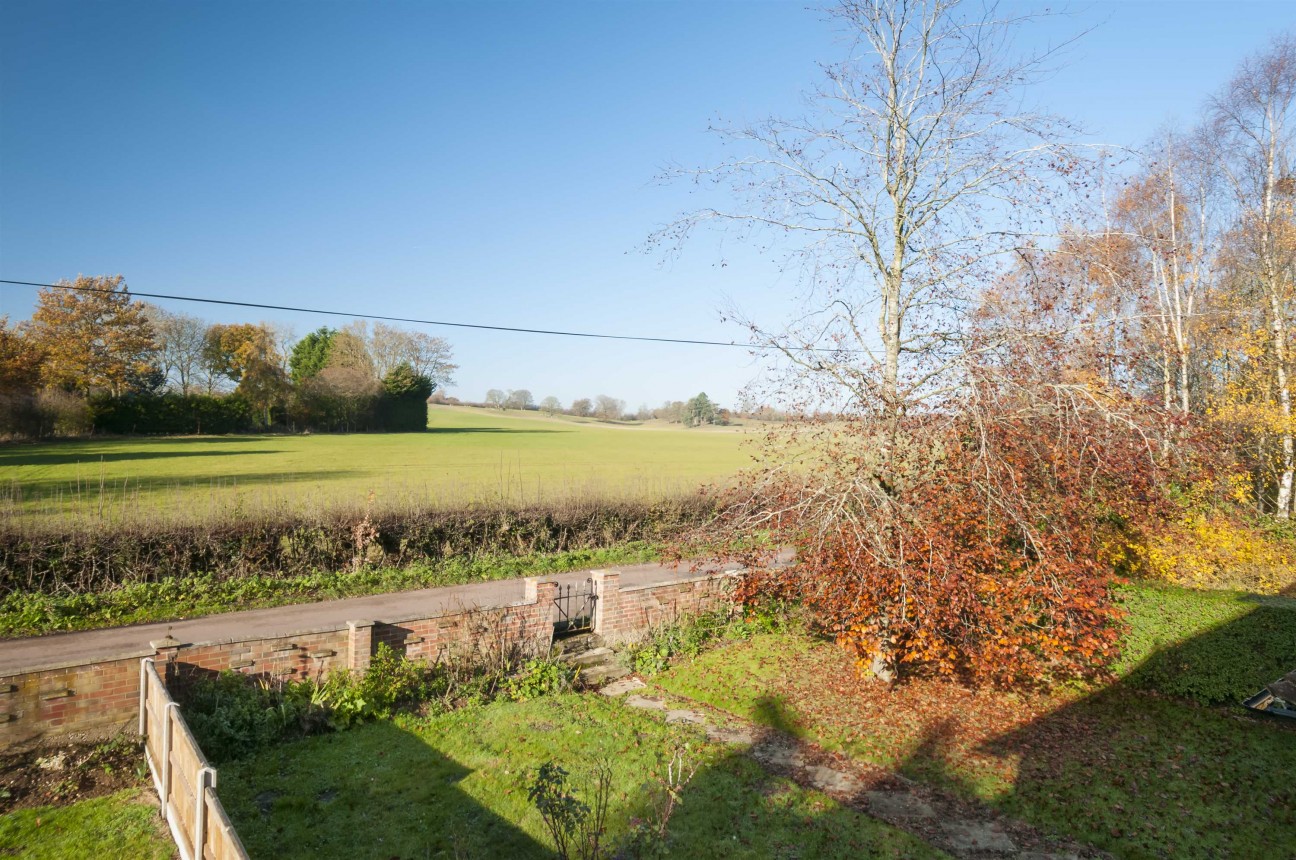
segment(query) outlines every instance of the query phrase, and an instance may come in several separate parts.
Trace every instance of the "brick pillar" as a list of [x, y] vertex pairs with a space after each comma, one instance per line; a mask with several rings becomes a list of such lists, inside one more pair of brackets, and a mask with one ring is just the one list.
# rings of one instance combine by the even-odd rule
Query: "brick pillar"
[[169, 634], [162, 639], [150, 641], [150, 646], [155, 652], [154, 658], [155, 666], [159, 672], [161, 678], [165, 681], [175, 680], [175, 668], [179, 653], [184, 644], [177, 640]]
[[541, 655], [548, 654], [552, 646], [554, 630], [554, 605], [558, 584], [552, 581], [538, 581], [528, 579], [528, 598], [534, 601], [535, 607], [533, 616], [534, 625], [532, 630], [524, 632], [523, 636], [529, 640], [536, 654]]
[[619, 571], [595, 570], [591, 574], [597, 598], [595, 609], [594, 632], [608, 642], [615, 642], [625, 637], [621, 628]]
[[373, 628], [375, 624], [371, 621], [358, 620], [347, 622], [349, 634], [348, 666], [350, 670], [363, 675], [368, 670], [373, 652]]

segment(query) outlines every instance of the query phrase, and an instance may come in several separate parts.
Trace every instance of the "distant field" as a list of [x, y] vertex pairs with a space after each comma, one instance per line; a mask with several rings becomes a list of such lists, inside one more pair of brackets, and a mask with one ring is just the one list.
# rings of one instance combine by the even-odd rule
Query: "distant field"
[[489, 411], [457, 407], [431, 407], [428, 433], [291, 436], [241, 436], [113, 439], [0, 446], [0, 516], [33, 522], [65, 519], [117, 521], [141, 517], [186, 520], [266, 509], [364, 506], [371, 492], [378, 505], [449, 504], [491, 499], [526, 503], [582, 495], [637, 497], [674, 494], [728, 478], [748, 462], [741, 430], [717, 428], [687, 430], [675, 425], [609, 425], [529, 413]]

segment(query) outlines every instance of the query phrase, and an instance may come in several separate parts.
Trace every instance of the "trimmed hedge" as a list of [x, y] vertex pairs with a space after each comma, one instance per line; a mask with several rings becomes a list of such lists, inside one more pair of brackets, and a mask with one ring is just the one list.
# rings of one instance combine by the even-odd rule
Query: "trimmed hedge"
[[283, 577], [362, 566], [400, 566], [455, 556], [473, 558], [483, 554], [523, 555], [608, 547], [635, 541], [663, 543], [712, 515], [714, 502], [699, 495], [663, 502], [576, 500], [529, 508], [473, 507], [449, 510], [331, 513], [314, 518], [284, 517], [178, 527], [130, 526], [115, 529], [26, 531], [0, 526], [0, 598], [19, 591], [52, 594], [92, 593], [131, 583], [164, 581], [201, 575], [221, 579], [256, 574]]
[[119, 397], [103, 396], [92, 398], [90, 404], [95, 432], [117, 435], [186, 435], [247, 433], [254, 429], [253, 409], [243, 398], [235, 394], [221, 396], [200, 394], [168, 393], [158, 394], [138, 394]]
[[[226, 395], [184, 394], [167, 392], [159, 394], [133, 394], [117, 397], [102, 395], [92, 398], [89, 403], [94, 432], [115, 435], [220, 435], [257, 432], [265, 429], [258, 426], [259, 412], [237, 393]], [[275, 423], [284, 422], [292, 430], [324, 432], [421, 432], [427, 428], [427, 406], [424, 397], [383, 395], [358, 398], [332, 398], [300, 395], [285, 413], [281, 409]]]

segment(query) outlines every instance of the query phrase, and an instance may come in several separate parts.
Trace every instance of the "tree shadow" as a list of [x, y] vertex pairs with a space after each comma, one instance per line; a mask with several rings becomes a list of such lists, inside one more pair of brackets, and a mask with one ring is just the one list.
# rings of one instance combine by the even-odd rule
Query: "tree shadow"
[[575, 431], [556, 429], [522, 429], [503, 427], [430, 427], [423, 431], [414, 431], [437, 435], [486, 434], [495, 434], [516, 435], [570, 433]]
[[74, 452], [35, 452], [17, 453], [0, 450], [0, 467], [39, 466], [51, 466], [79, 464], [93, 466], [102, 463], [111, 463], [194, 457], [221, 457], [236, 456], [243, 457], [266, 454], [280, 454], [285, 452], [277, 449], [227, 451], [221, 450], [189, 451], [145, 451], [141, 450]]
[[[923, 840], [863, 812], [865, 785], [839, 801], [804, 784], [804, 774], [768, 761], [775, 748], [790, 752], [786, 736], [798, 733], [794, 715], [777, 698], [763, 697], [757, 704], [760, 722], [782, 735], [768, 734], [756, 740], [756, 749], [732, 748], [700, 769], [680, 794], [677, 810], [669, 823], [665, 845], [668, 857], [709, 857], [920, 858], [943, 856]], [[647, 807], [663, 793], [646, 786], [640, 802]]]
[[[203, 474], [191, 474], [183, 476], [152, 476], [144, 477], [126, 476], [105, 478], [102, 484], [104, 493], [112, 496], [137, 492], [150, 494], [176, 490], [186, 492], [200, 492], [211, 489], [226, 490], [238, 487], [296, 483], [306, 481], [329, 481], [367, 475], [366, 471], [339, 469], [331, 470]], [[78, 481], [74, 479], [14, 480], [8, 483], [0, 480], [0, 490], [15, 485], [25, 501], [61, 495], [65, 501], [75, 501], [76, 497], [97, 498], [101, 483], [92, 476]]]
[[412, 860], [427, 858], [553, 858], [556, 854], [511, 822], [479, 803], [460, 786], [473, 772], [390, 721], [378, 721], [341, 734], [317, 736], [282, 748], [278, 754], [227, 764], [222, 768], [221, 799], [251, 858], [312, 859], [334, 857]]
[[[1296, 726], [1252, 716], [1239, 705], [1245, 691], [1254, 692], [1296, 666], [1296, 611], [1256, 598], [1256, 609], [1191, 639], [1157, 649], [1124, 678], [969, 750], [961, 744], [956, 719], [934, 722], [899, 768], [902, 772], [991, 806], [1042, 829], [1065, 834], [1123, 857], [1222, 857], [1287, 856], [1296, 838]], [[1000, 784], [986, 777], [986, 768], [966, 765], [979, 757], [998, 761], [1007, 767]], [[1189, 697], [1216, 699], [1227, 689], [1228, 704], [1198, 705]]]

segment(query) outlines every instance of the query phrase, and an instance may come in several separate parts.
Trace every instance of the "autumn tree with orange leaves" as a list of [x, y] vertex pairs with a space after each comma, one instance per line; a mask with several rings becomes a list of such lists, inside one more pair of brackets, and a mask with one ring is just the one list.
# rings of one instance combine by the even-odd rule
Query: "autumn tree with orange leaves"
[[79, 277], [73, 282], [60, 281], [61, 288], [42, 288], [38, 294], [37, 307], [25, 329], [32, 347], [41, 353], [41, 380], [44, 385], [85, 394], [100, 390], [120, 396], [153, 371], [157, 344], [143, 304], [133, 300], [122, 276]]

